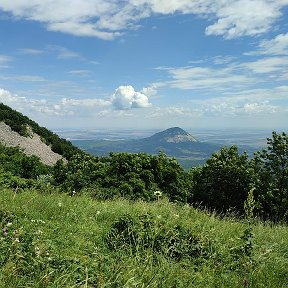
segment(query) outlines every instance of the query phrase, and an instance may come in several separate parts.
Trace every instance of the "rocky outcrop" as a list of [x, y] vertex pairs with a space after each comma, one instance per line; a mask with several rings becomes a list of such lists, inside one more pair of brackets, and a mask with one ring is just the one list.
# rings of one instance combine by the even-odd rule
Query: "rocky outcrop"
[[40, 158], [41, 162], [47, 165], [54, 165], [58, 160], [62, 159], [62, 156], [52, 151], [50, 146], [46, 145], [37, 134], [33, 133], [30, 129], [29, 134], [31, 135], [28, 137], [24, 137], [20, 135], [16, 132], [11, 130], [10, 126], [6, 125], [4, 122], [0, 122], [0, 143], [7, 146], [12, 147], [20, 147], [26, 155], [34, 155]]

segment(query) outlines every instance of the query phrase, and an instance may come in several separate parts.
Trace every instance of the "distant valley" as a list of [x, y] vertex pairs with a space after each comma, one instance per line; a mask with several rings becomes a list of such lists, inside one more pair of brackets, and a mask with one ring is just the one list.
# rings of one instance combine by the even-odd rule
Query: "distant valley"
[[196, 136], [192, 135], [179, 127], [174, 127], [166, 130], [155, 133], [155, 130], [141, 131], [105, 131], [101, 130], [97, 131], [57, 131], [61, 136], [67, 138], [76, 146], [84, 150], [93, 155], [100, 156], [107, 155], [111, 152], [119, 152], [142, 153], [158, 154], [160, 150], [169, 156], [174, 157], [181, 163], [184, 168], [188, 169], [193, 166], [203, 165], [213, 152], [218, 151], [223, 145], [230, 146], [236, 144], [239, 148], [240, 152], [247, 151], [251, 156], [256, 151], [265, 146], [266, 139], [272, 131], [230, 131], [226, 130], [220, 131], [213, 130], [209, 131], [197, 131]]

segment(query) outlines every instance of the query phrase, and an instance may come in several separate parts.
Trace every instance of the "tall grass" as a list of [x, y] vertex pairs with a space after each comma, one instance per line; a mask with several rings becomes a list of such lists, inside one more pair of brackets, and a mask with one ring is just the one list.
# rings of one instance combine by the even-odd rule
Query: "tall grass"
[[12, 190], [2, 190], [0, 194], [0, 219], [2, 231], [0, 238], [0, 287], [116, 287], [278, 287], [287, 287], [288, 263], [288, 228], [283, 225], [273, 225], [269, 223], [253, 222], [250, 234], [245, 232], [248, 224], [235, 218], [220, 219], [217, 215], [192, 208], [186, 205], [173, 204], [164, 199], [154, 202], [130, 202], [126, 200], [96, 201], [84, 195], [71, 197], [67, 195], [54, 193], [47, 195], [28, 190], [16, 195]]

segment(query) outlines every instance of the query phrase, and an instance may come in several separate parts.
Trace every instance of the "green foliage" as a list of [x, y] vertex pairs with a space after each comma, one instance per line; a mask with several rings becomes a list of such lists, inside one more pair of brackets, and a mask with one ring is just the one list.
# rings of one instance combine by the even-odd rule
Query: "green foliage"
[[41, 160], [35, 156], [28, 156], [23, 153], [18, 147], [6, 147], [0, 144], [0, 187], [4, 187], [21, 188], [21, 189], [28, 188], [33, 186], [35, 181], [40, 175], [49, 173], [50, 168], [39, 161]]
[[93, 194], [98, 196], [104, 193], [98, 191], [110, 189], [114, 193], [110, 193], [111, 198], [119, 196], [133, 200], [137, 199], [150, 200], [155, 199], [154, 192], [159, 189], [165, 193], [172, 201], [178, 201], [185, 202], [187, 197], [189, 183], [185, 179], [186, 173], [176, 160], [168, 158], [165, 154], [161, 153], [157, 156], [141, 153], [136, 154], [122, 153], [111, 153], [110, 157], [104, 157], [100, 158], [87, 155], [74, 155], [66, 165], [63, 161], [59, 161], [54, 167], [54, 176], [56, 185], [60, 185], [64, 191], [79, 191], [94, 187], [97, 192]]
[[6, 188], [10, 187], [15, 189], [20, 190], [28, 188], [35, 187], [37, 180], [40, 175], [49, 173], [50, 169], [49, 167], [41, 163], [39, 159], [35, 156], [28, 156], [23, 153], [19, 148], [7, 147], [0, 145], [0, 188], [6, 187]]
[[255, 155], [254, 164], [256, 176], [255, 185], [255, 196], [258, 206], [258, 213], [264, 218], [276, 221], [284, 220], [288, 221], [288, 136], [285, 132], [278, 134], [274, 131], [271, 138], [267, 139], [268, 148], [259, 152]]
[[30, 127], [34, 133], [36, 133], [41, 137], [43, 142], [51, 146], [52, 151], [64, 156], [65, 158], [69, 159], [76, 153], [80, 153], [85, 154], [81, 150], [72, 145], [69, 141], [59, 138], [59, 136], [53, 133], [47, 129], [38, 125], [38, 124], [27, 117], [5, 105], [0, 102], [0, 122], [2, 121], [11, 127], [11, 129], [23, 136], [29, 136], [29, 129], [26, 127]]
[[31, 179], [26, 179], [16, 176], [15, 176], [10, 172], [4, 172], [1, 168], [0, 170], [0, 188], [13, 188], [17, 191], [21, 191], [23, 189], [30, 188], [34, 186], [35, 182]]
[[[158, 199], [153, 193], [158, 190], [171, 201], [197, 205], [221, 212], [233, 211], [241, 215], [245, 214], [250, 219], [255, 215], [267, 220], [280, 221], [288, 221], [288, 137], [284, 132], [280, 134], [272, 132], [272, 138], [268, 138], [268, 148], [257, 153], [253, 159], [249, 160], [247, 153], [239, 154], [236, 146], [224, 147], [218, 152], [213, 153], [204, 166], [191, 169], [187, 173], [175, 159], [167, 157], [163, 152], [156, 155], [151, 155], [143, 153], [112, 153], [107, 157], [93, 157], [76, 148], [68, 141], [61, 139], [55, 134], [39, 125], [20, 113], [0, 103], [0, 120], [8, 124], [12, 129], [25, 136], [29, 136], [30, 130], [38, 134], [44, 142], [51, 146], [52, 150], [66, 157], [70, 161], [58, 161], [52, 172], [34, 156], [27, 157], [17, 148], [10, 148], [0, 145], [0, 187], [27, 188], [35, 187], [42, 191], [52, 191], [54, 186], [71, 195], [75, 193], [89, 193], [94, 199], [110, 199], [122, 197], [131, 200], [141, 199], [147, 201]], [[252, 196], [251, 187], [255, 188]], [[246, 205], [243, 209], [243, 204], [246, 199]], [[44, 179], [41, 175], [48, 175]]]
[[253, 193], [255, 189], [256, 188], [252, 188], [248, 193], [247, 199], [245, 200], [244, 205], [244, 209], [245, 215], [249, 222], [252, 218], [253, 220], [255, 205], [256, 204]]
[[[55, 184], [70, 193], [75, 190], [88, 192], [98, 199], [109, 199], [121, 197], [133, 200], [140, 199], [148, 201], [156, 199], [153, 192], [160, 190], [169, 200], [200, 205], [219, 212], [233, 211], [238, 214], [250, 213], [248, 217], [252, 217], [253, 213], [266, 219], [285, 220], [287, 215], [287, 138], [285, 134], [277, 135], [273, 132], [273, 139], [268, 140], [268, 149], [258, 153], [254, 159], [249, 160], [247, 153], [239, 154], [236, 146], [224, 147], [218, 152], [213, 153], [204, 166], [191, 169], [188, 173], [184, 170], [177, 161], [168, 157], [163, 152], [156, 155], [151, 155], [143, 153], [132, 154], [126, 153], [111, 153], [109, 157], [97, 157], [75, 154], [67, 164], [60, 160], [54, 167]], [[249, 194], [251, 187], [255, 188], [253, 194]], [[251, 197], [246, 201], [248, 193]], [[246, 200], [245, 210], [243, 205]]]
[[144, 214], [134, 218], [129, 215], [125, 215], [115, 220], [111, 227], [109, 232], [104, 236], [104, 241], [109, 248], [116, 251], [120, 249], [128, 250], [135, 254], [141, 252], [149, 248], [153, 254], [158, 253], [162, 254], [167, 257], [178, 261], [185, 257], [196, 257], [205, 256], [207, 253], [207, 248], [208, 244], [198, 236], [196, 236], [179, 225], [175, 225], [171, 227], [161, 221], [157, 221], [152, 215]]
[[199, 203], [211, 209], [214, 209], [220, 212], [224, 212], [231, 208], [242, 213], [243, 211], [243, 204], [246, 199], [252, 181], [253, 171], [252, 169], [246, 153], [239, 155], [236, 145], [229, 148], [223, 147], [220, 152], [213, 153], [210, 159], [209, 158], [203, 167], [190, 170], [193, 183], [191, 203]]
[[266, 225], [254, 222], [253, 235], [246, 229], [246, 222], [227, 218], [221, 219], [212, 214], [208, 214], [185, 205], [174, 204], [164, 200], [153, 202], [115, 200], [111, 201], [96, 201], [84, 195], [73, 197], [63, 194], [52, 193], [48, 195], [30, 190], [15, 195], [14, 191], [3, 189], [0, 194], [0, 260], [0, 287], [6, 288], [15, 287], [100, 287], [178, 287], [182, 288], [191, 287], [287, 287], [287, 247], [288, 231], [285, 225]]

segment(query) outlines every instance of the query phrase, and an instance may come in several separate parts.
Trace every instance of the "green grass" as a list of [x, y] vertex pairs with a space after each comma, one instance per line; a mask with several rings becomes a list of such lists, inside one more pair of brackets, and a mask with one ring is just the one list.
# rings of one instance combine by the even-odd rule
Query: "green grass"
[[[172, 204], [164, 199], [157, 202], [132, 202], [121, 200], [98, 202], [84, 195], [70, 197], [64, 194], [41, 194], [30, 190], [16, 195], [12, 190], [1, 190], [0, 195], [0, 222], [4, 230], [0, 236], [0, 287], [34, 287], [181, 287], [287, 287], [288, 263], [288, 226], [257, 222], [252, 223], [253, 242], [250, 246], [248, 237], [242, 237], [245, 230], [249, 229], [247, 222], [231, 218], [221, 219], [212, 213], [206, 213], [185, 205]], [[189, 255], [179, 251], [182, 257], [176, 258], [170, 253], [180, 248], [191, 250], [187, 239], [192, 236], [198, 239], [194, 248], [199, 252]], [[123, 234], [113, 235], [111, 228], [118, 219], [123, 219], [129, 229]], [[107, 241], [113, 238], [118, 247], [113, 250]], [[139, 221], [143, 215], [149, 215], [149, 223]], [[247, 247], [251, 248], [249, 253], [244, 251]], [[145, 223], [150, 226], [144, 229]], [[123, 236], [128, 231], [127, 237]]]

